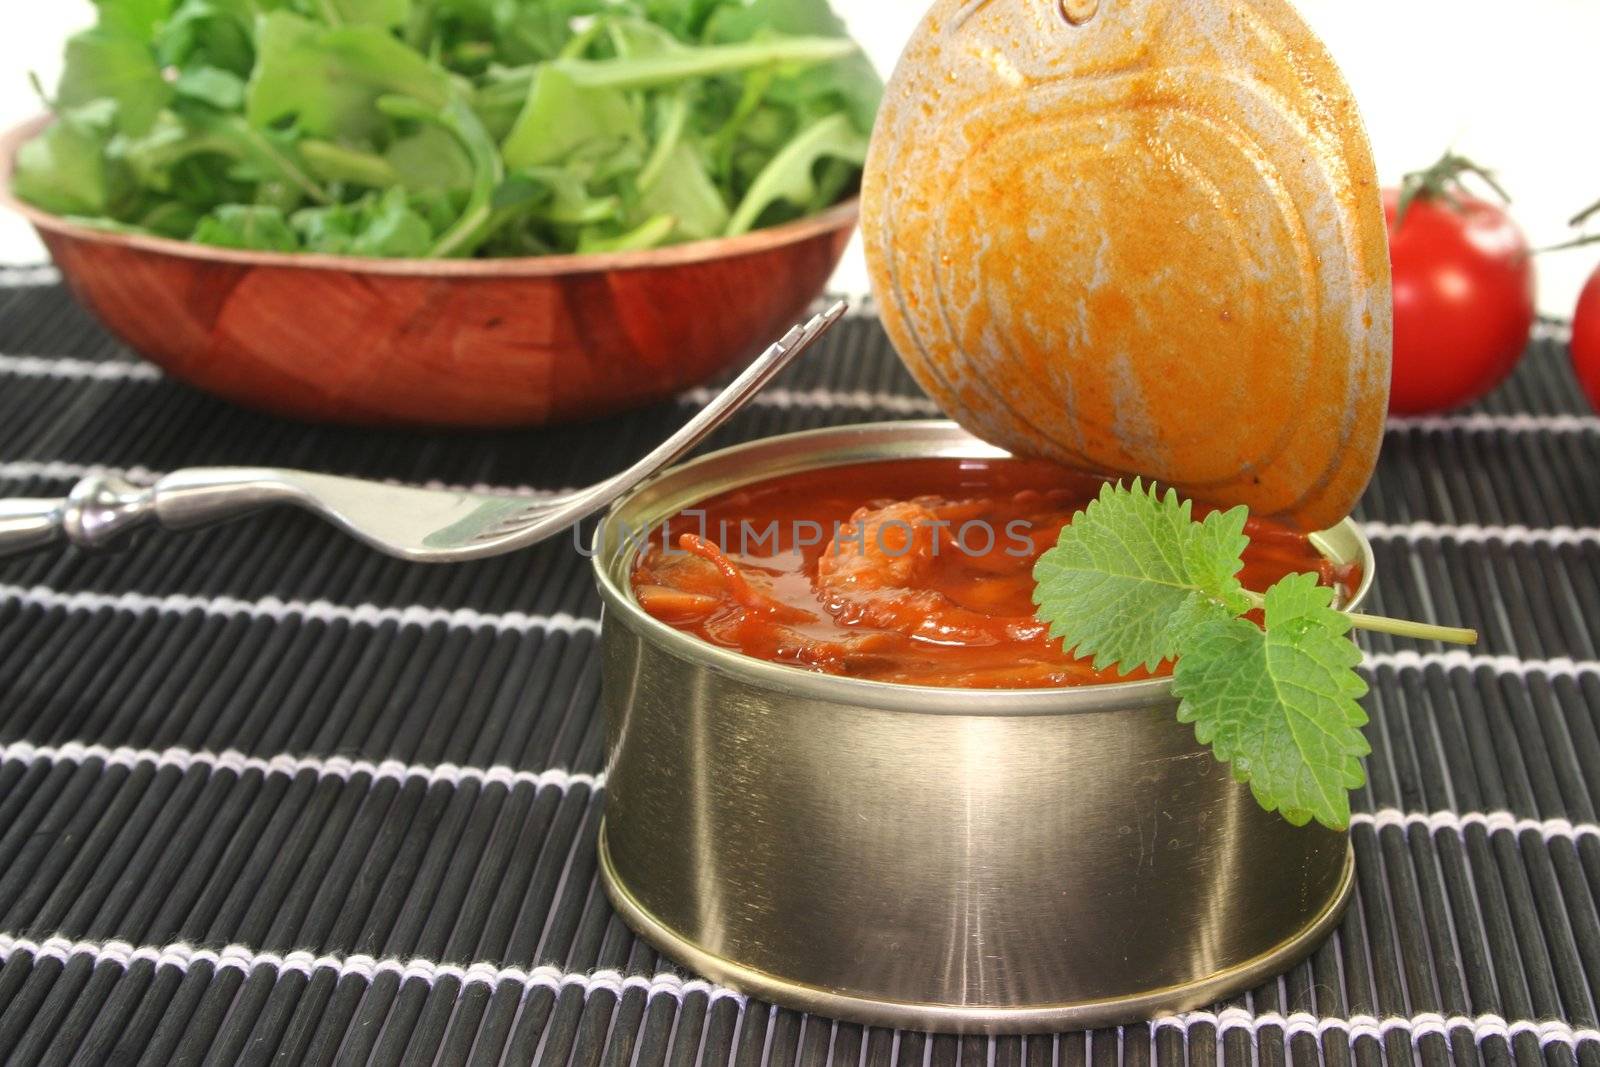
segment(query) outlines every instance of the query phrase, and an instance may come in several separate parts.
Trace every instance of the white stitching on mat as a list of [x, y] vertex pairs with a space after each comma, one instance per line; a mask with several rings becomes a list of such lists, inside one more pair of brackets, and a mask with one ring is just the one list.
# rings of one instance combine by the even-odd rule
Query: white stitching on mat
[[517, 612], [487, 613], [467, 608], [449, 609], [418, 606], [343, 605], [325, 601], [282, 600], [273, 596], [252, 601], [226, 597], [210, 598], [179, 594], [155, 596], [134, 593], [60, 592], [46, 588], [0, 585], [0, 603], [8, 601], [73, 612], [92, 612], [106, 609], [135, 613], [155, 612], [179, 615], [197, 610], [209, 616], [283, 619], [292, 618], [325, 621], [345, 621], [355, 625], [376, 626], [392, 622], [402, 627], [441, 624], [454, 628], [520, 632], [599, 633], [599, 620], [563, 614], [542, 615]]
[[1540, 415], [1528, 414], [1494, 415], [1477, 413], [1465, 415], [1403, 417], [1391, 418], [1386, 427], [1391, 432], [1429, 432], [1458, 430], [1468, 432], [1542, 433], [1600, 433], [1600, 417], [1581, 415]]
[[[447, 763], [435, 765], [407, 764], [397, 760], [373, 761], [334, 756], [324, 758], [283, 754], [256, 757], [231, 749], [215, 752], [174, 747], [159, 750], [74, 742], [57, 745], [36, 745], [22, 740], [0, 745], [0, 761], [85, 763], [90, 760], [130, 768], [143, 764], [185, 770], [196, 765], [241, 774], [250, 770], [293, 777], [308, 769], [321, 777], [337, 777], [347, 781], [361, 774], [375, 780], [446, 782], [455, 786], [467, 781], [511, 787], [526, 783], [541, 788], [555, 786], [564, 791], [581, 784], [597, 791], [605, 787], [606, 775], [563, 770], [518, 771], [507, 766], [473, 767]], [[1458, 833], [1475, 824], [1491, 833], [1537, 831], [1546, 841], [1600, 838], [1600, 824], [1557, 818], [1537, 820], [1501, 810], [1486, 812], [1410, 812], [1389, 808], [1354, 814], [1351, 822], [1376, 828], [1421, 826], [1433, 834], [1445, 829]]]
[[70, 357], [56, 357], [0, 354], [0, 373], [16, 377], [108, 381], [157, 381], [165, 376], [156, 365], [122, 360], [93, 360]]
[[[796, 390], [770, 386], [758, 393], [751, 401], [754, 405], [784, 409], [802, 408], [863, 410], [938, 416], [943, 412], [934, 401], [924, 397], [861, 390], [853, 391], [839, 391], [822, 389]], [[703, 407], [716, 396], [718, 391], [703, 387], [688, 390], [678, 395], [678, 403]]]
[[1576, 660], [1566, 657], [1533, 659], [1504, 655], [1477, 654], [1459, 650], [1423, 653], [1410, 649], [1383, 653], [1367, 652], [1363, 666], [1370, 670], [1387, 667], [1397, 670], [1421, 670], [1434, 666], [1449, 670], [1461, 668], [1472, 670], [1487, 667], [1498, 673], [1521, 676], [1536, 675], [1573, 677], [1589, 674], [1600, 674], [1600, 661]]
[[61, 278], [59, 270], [51, 264], [0, 267], [0, 287], [40, 287], [60, 284]]
[[[524, 783], [565, 790], [580, 784], [595, 790], [604, 789], [605, 773], [593, 774], [554, 769], [537, 772], [520, 771], [501, 765], [479, 768], [452, 764], [414, 765], [392, 760], [379, 762], [335, 756], [326, 758], [283, 754], [267, 757], [253, 757], [232, 749], [216, 752], [175, 747], [159, 750], [70, 742], [60, 745], [38, 745], [20, 741], [0, 745], [0, 762], [11, 760], [27, 763], [38, 761], [82, 763], [92, 759], [129, 768], [141, 764], [182, 769], [200, 765], [241, 774], [249, 770], [292, 777], [306, 770], [347, 781], [361, 773], [375, 780], [446, 782], [454, 786], [467, 781], [511, 787]], [[1548, 841], [1600, 837], [1600, 824], [1571, 821], [1563, 818], [1539, 819], [1520, 817], [1508, 811], [1474, 812], [1409, 812], [1390, 808], [1352, 814], [1352, 822], [1377, 828], [1421, 826], [1432, 834], [1445, 829], [1459, 833], [1471, 825], [1483, 826], [1488, 832], [1508, 831], [1518, 835], [1532, 829]]]
[[[63, 962], [84, 955], [125, 968], [138, 959], [184, 970], [197, 963], [248, 973], [262, 966], [281, 972], [311, 973], [325, 969], [371, 981], [383, 973], [432, 983], [449, 978], [466, 985], [498, 985], [505, 982], [557, 992], [576, 986], [587, 994], [602, 990], [618, 996], [630, 989], [640, 989], [649, 998], [664, 994], [680, 1001], [694, 993], [705, 993], [711, 1000], [730, 999], [745, 1007], [748, 999], [736, 991], [699, 979], [686, 979], [671, 973], [625, 976], [613, 969], [569, 973], [548, 965], [526, 970], [480, 962], [462, 966], [421, 959], [376, 958], [361, 954], [341, 957], [298, 950], [282, 955], [233, 944], [216, 951], [180, 942], [163, 946], [133, 946], [123, 941], [94, 942], [52, 937], [40, 942], [0, 933], [0, 960], [19, 952]], [[1423, 1013], [1414, 1017], [1355, 1015], [1348, 1018], [1318, 1017], [1302, 1012], [1253, 1015], [1237, 1007], [1220, 1012], [1198, 1011], [1160, 1017], [1151, 1026], [1188, 1029], [1196, 1025], [1210, 1025], [1222, 1032], [1241, 1029], [1254, 1034], [1267, 1027], [1281, 1028], [1288, 1035], [1304, 1033], [1320, 1036], [1330, 1031], [1343, 1031], [1352, 1041], [1361, 1036], [1380, 1038], [1396, 1029], [1410, 1034], [1413, 1040], [1427, 1034], [1446, 1034], [1461, 1027], [1472, 1031], [1476, 1040], [1525, 1032], [1535, 1034], [1542, 1045], [1600, 1042], [1600, 1030], [1576, 1028], [1561, 1020], [1519, 1020], [1511, 1022], [1491, 1013], [1474, 1018]]]
[[[61, 592], [46, 588], [0, 585], [0, 603], [9, 601], [68, 611], [112, 610], [139, 613], [147, 612], [180, 613], [199, 611], [211, 616], [230, 617], [302, 618], [327, 621], [342, 620], [357, 625], [375, 626], [393, 622], [400, 626], [444, 624], [454, 628], [598, 634], [600, 620], [563, 614], [533, 615], [518, 612], [486, 613], [467, 608], [451, 609], [418, 606], [342, 605], [324, 601], [287, 601], [272, 597], [251, 601], [227, 597], [208, 598], [182, 594], [155, 596], [135, 593]], [[1403, 650], [1394, 652], [1366, 653], [1364, 669], [1422, 670], [1436, 665], [1444, 670], [1489, 668], [1501, 674], [1559, 676], [1600, 675], [1600, 661], [1576, 660], [1566, 657], [1531, 659], [1505, 655], [1475, 654], [1459, 650], [1431, 653]]]
[[1563, 818], [1539, 819], [1519, 817], [1509, 811], [1475, 812], [1460, 813], [1451, 811], [1421, 812], [1404, 812], [1397, 809], [1382, 809], [1373, 813], [1356, 813], [1352, 815], [1352, 823], [1369, 825], [1379, 829], [1391, 826], [1401, 828], [1420, 826], [1433, 833], [1446, 829], [1459, 833], [1472, 824], [1482, 826], [1490, 833], [1505, 830], [1517, 835], [1530, 830], [1538, 833], [1547, 841], [1562, 839], [1576, 840], [1585, 837], [1600, 839], [1600, 824], [1575, 822]]
[[1533, 326], [1533, 336], [1535, 340], [1552, 341], [1559, 343], [1569, 343], [1572, 336], [1572, 326], [1570, 322], [1564, 321], [1538, 320]]
[[1509, 1023], [1497, 1014], [1485, 1014], [1474, 1018], [1459, 1015], [1446, 1017], [1438, 1013], [1426, 1012], [1410, 1018], [1395, 1016], [1382, 1018], [1361, 1014], [1349, 1018], [1319, 1017], [1301, 1011], [1289, 1014], [1270, 1012], [1253, 1015], [1241, 1008], [1228, 1008], [1221, 1012], [1195, 1011], [1161, 1017], [1152, 1022], [1151, 1026], [1187, 1029], [1197, 1024], [1212, 1025], [1219, 1033], [1241, 1029], [1255, 1035], [1265, 1027], [1281, 1028], [1286, 1035], [1307, 1034], [1320, 1038], [1330, 1031], [1343, 1031], [1353, 1041], [1363, 1036], [1380, 1040], [1394, 1030], [1406, 1031], [1414, 1041], [1428, 1034], [1446, 1035], [1459, 1028], [1471, 1029], [1475, 1043], [1491, 1036], [1507, 1038], [1522, 1031], [1537, 1035], [1541, 1045], [1560, 1044], [1575, 1046], [1583, 1042], [1600, 1042], [1600, 1030], [1574, 1027], [1561, 1020], [1520, 1020]]
[[1567, 545], [1600, 543], [1600, 527], [1557, 526], [1545, 528], [1533, 528], [1521, 525], [1489, 526], [1474, 524], [1438, 524], [1431, 522], [1416, 522], [1399, 524], [1371, 521], [1362, 524], [1363, 532], [1371, 540], [1402, 540], [1408, 542], [1450, 540], [1466, 543], [1496, 542], [1507, 544], [1530, 544]]
[[163, 472], [151, 471], [141, 466], [119, 467], [94, 464], [81, 464], [58, 461], [12, 461], [0, 463], [0, 478], [11, 480], [39, 479], [44, 480], [76, 480], [87, 477], [119, 477], [136, 484], [152, 484], [162, 476]]
[[257, 758], [232, 749], [217, 752], [171, 747], [162, 750], [140, 749], [71, 742], [56, 746], [18, 741], [0, 745], [0, 761], [84, 763], [96, 759], [106, 764], [131, 768], [144, 764], [185, 770], [194, 766], [231, 771], [238, 776], [253, 769], [266, 776], [281, 774], [292, 778], [307, 770], [321, 777], [336, 777], [348, 781], [360, 774], [376, 780], [408, 781], [416, 778], [430, 785], [443, 781], [454, 787], [468, 781], [484, 784], [499, 784], [509, 788], [528, 783], [540, 789], [553, 786], [565, 791], [580, 785], [596, 791], [604, 787], [605, 773], [574, 772], [559, 768], [540, 771], [519, 771], [503, 764], [482, 768], [449, 764], [428, 765], [406, 764], [397, 760], [373, 761], [336, 756], [324, 758], [283, 754]]
[[704, 993], [713, 1001], [730, 998], [743, 1007], [748, 999], [736, 991], [699, 979], [687, 979], [665, 972], [652, 976], [626, 975], [609, 968], [580, 974], [545, 965], [528, 970], [479, 962], [464, 966], [423, 959], [376, 958], [363, 954], [341, 957], [298, 950], [282, 955], [233, 944], [216, 951], [180, 942], [163, 946], [133, 946], [124, 941], [74, 941], [57, 935], [40, 942], [0, 933], [0, 961], [18, 953], [61, 961], [84, 955], [125, 968], [138, 959], [187, 971], [193, 964], [207, 964], [218, 970], [236, 970], [246, 975], [262, 965], [279, 972], [295, 972], [308, 976], [319, 970], [334, 970], [339, 976], [354, 975], [370, 981], [383, 974], [391, 974], [403, 980], [420, 979], [431, 985], [442, 979], [452, 979], [464, 985], [496, 986], [507, 981], [529, 988], [541, 987], [557, 993], [571, 987], [581, 988], [586, 995], [601, 990], [620, 996], [629, 989], [640, 989], [649, 997], [666, 994], [680, 1001], [693, 994]]
[[[210, 616], [231, 617], [301, 618], [326, 621], [343, 620], [355, 625], [375, 626], [390, 622], [403, 626], [428, 626], [441, 623], [454, 628], [598, 634], [601, 621], [567, 614], [486, 613], [467, 608], [449, 609], [418, 606], [342, 605], [326, 601], [281, 600], [272, 596], [252, 601], [226, 597], [209, 598], [183, 594], [151, 595], [134, 593], [62, 592], [43, 587], [0, 586], [0, 602], [17, 602], [52, 609], [91, 612], [106, 609], [136, 613], [150, 612], [181, 613], [200, 611]], [[1461, 650], [1421, 653], [1409, 649], [1391, 652], [1367, 653], [1363, 666], [1368, 669], [1422, 670], [1435, 665], [1446, 670], [1489, 668], [1499, 673], [1516, 675], [1575, 676], [1600, 673], [1600, 661], [1576, 660], [1566, 657], [1539, 659], [1469, 653]]]

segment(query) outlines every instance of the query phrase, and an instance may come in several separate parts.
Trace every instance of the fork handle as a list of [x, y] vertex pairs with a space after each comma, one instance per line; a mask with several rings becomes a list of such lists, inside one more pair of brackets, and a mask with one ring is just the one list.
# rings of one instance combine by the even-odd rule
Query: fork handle
[[153, 514], [153, 488], [140, 487], [115, 477], [91, 476], [78, 482], [66, 498], [0, 500], [0, 556], [14, 555], [65, 542], [92, 549], [111, 547], [128, 532], [147, 521]]
[[63, 501], [36, 499], [0, 500], [0, 556], [15, 555], [46, 547], [63, 539]]
[[64, 499], [0, 499], [0, 558], [66, 543], [90, 550], [114, 547], [139, 527], [154, 523], [170, 530], [180, 530], [246, 514], [269, 504], [296, 500], [296, 495], [270, 478], [270, 472], [250, 469], [218, 468], [189, 470], [171, 473], [150, 486], [139, 486], [114, 476], [90, 476], [79, 481]]

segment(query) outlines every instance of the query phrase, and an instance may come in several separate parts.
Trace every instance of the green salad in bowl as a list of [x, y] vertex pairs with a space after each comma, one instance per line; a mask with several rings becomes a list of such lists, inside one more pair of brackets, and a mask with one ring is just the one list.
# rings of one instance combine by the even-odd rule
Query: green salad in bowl
[[883, 83], [823, 0], [99, 0], [97, 25], [69, 39], [62, 79], [48, 100], [56, 119], [17, 153], [11, 190], [38, 209], [102, 230], [173, 238], [233, 249], [399, 258], [511, 257], [632, 251], [743, 233], [812, 215], [848, 196], [857, 184]]

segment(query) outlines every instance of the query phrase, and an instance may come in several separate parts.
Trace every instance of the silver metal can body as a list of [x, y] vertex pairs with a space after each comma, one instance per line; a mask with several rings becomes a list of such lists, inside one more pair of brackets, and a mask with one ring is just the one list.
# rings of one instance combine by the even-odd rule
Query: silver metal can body
[[[1352, 886], [1347, 836], [1314, 826], [1297, 828], [1266, 812], [1175, 716], [1176, 704], [1165, 679], [1063, 690], [954, 690], [891, 685], [803, 672], [710, 646], [644, 615], [627, 589], [635, 547], [603, 530], [595, 563], [607, 609], [601, 644], [609, 762], [601, 860], [606, 889], [625, 919], [665, 953], [714, 980], [779, 1003], [861, 1022], [967, 1032], [1046, 1030], [1109, 1025], [1210, 1003], [1284, 969], [1313, 949], [1337, 920]], [[947, 423], [896, 423], [797, 434], [727, 450], [672, 471], [617, 505], [608, 526], [637, 531], [738, 484], [820, 466], [892, 458], [1004, 455]], [[1371, 551], [1349, 523], [1319, 536], [1319, 546], [1336, 561], [1363, 563], [1362, 594], [1371, 580]]]

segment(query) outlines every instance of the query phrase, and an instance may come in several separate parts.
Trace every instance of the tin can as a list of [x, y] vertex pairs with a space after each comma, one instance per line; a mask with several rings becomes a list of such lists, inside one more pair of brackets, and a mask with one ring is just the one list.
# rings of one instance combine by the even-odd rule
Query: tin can
[[[625, 920], [663, 953], [712, 980], [782, 1005], [867, 1024], [980, 1034], [1104, 1027], [1205, 1005], [1259, 983], [1309, 954], [1335, 925], [1352, 890], [1353, 860], [1347, 836], [1315, 825], [1297, 828], [1263, 809], [1177, 718], [1168, 679], [1053, 690], [976, 690], [906, 686], [806, 672], [715, 647], [645, 615], [628, 588], [638, 543], [615, 532], [646, 530], [687, 507], [743, 484], [813, 468], [897, 458], [1005, 456], [947, 422], [896, 422], [799, 433], [730, 448], [676, 468], [619, 501], [597, 535], [595, 565], [606, 610], [601, 643], [609, 767], [600, 854], [604, 888]], [[1361, 599], [1373, 579], [1371, 548], [1348, 520], [1314, 539], [1334, 562], [1362, 564]]]

